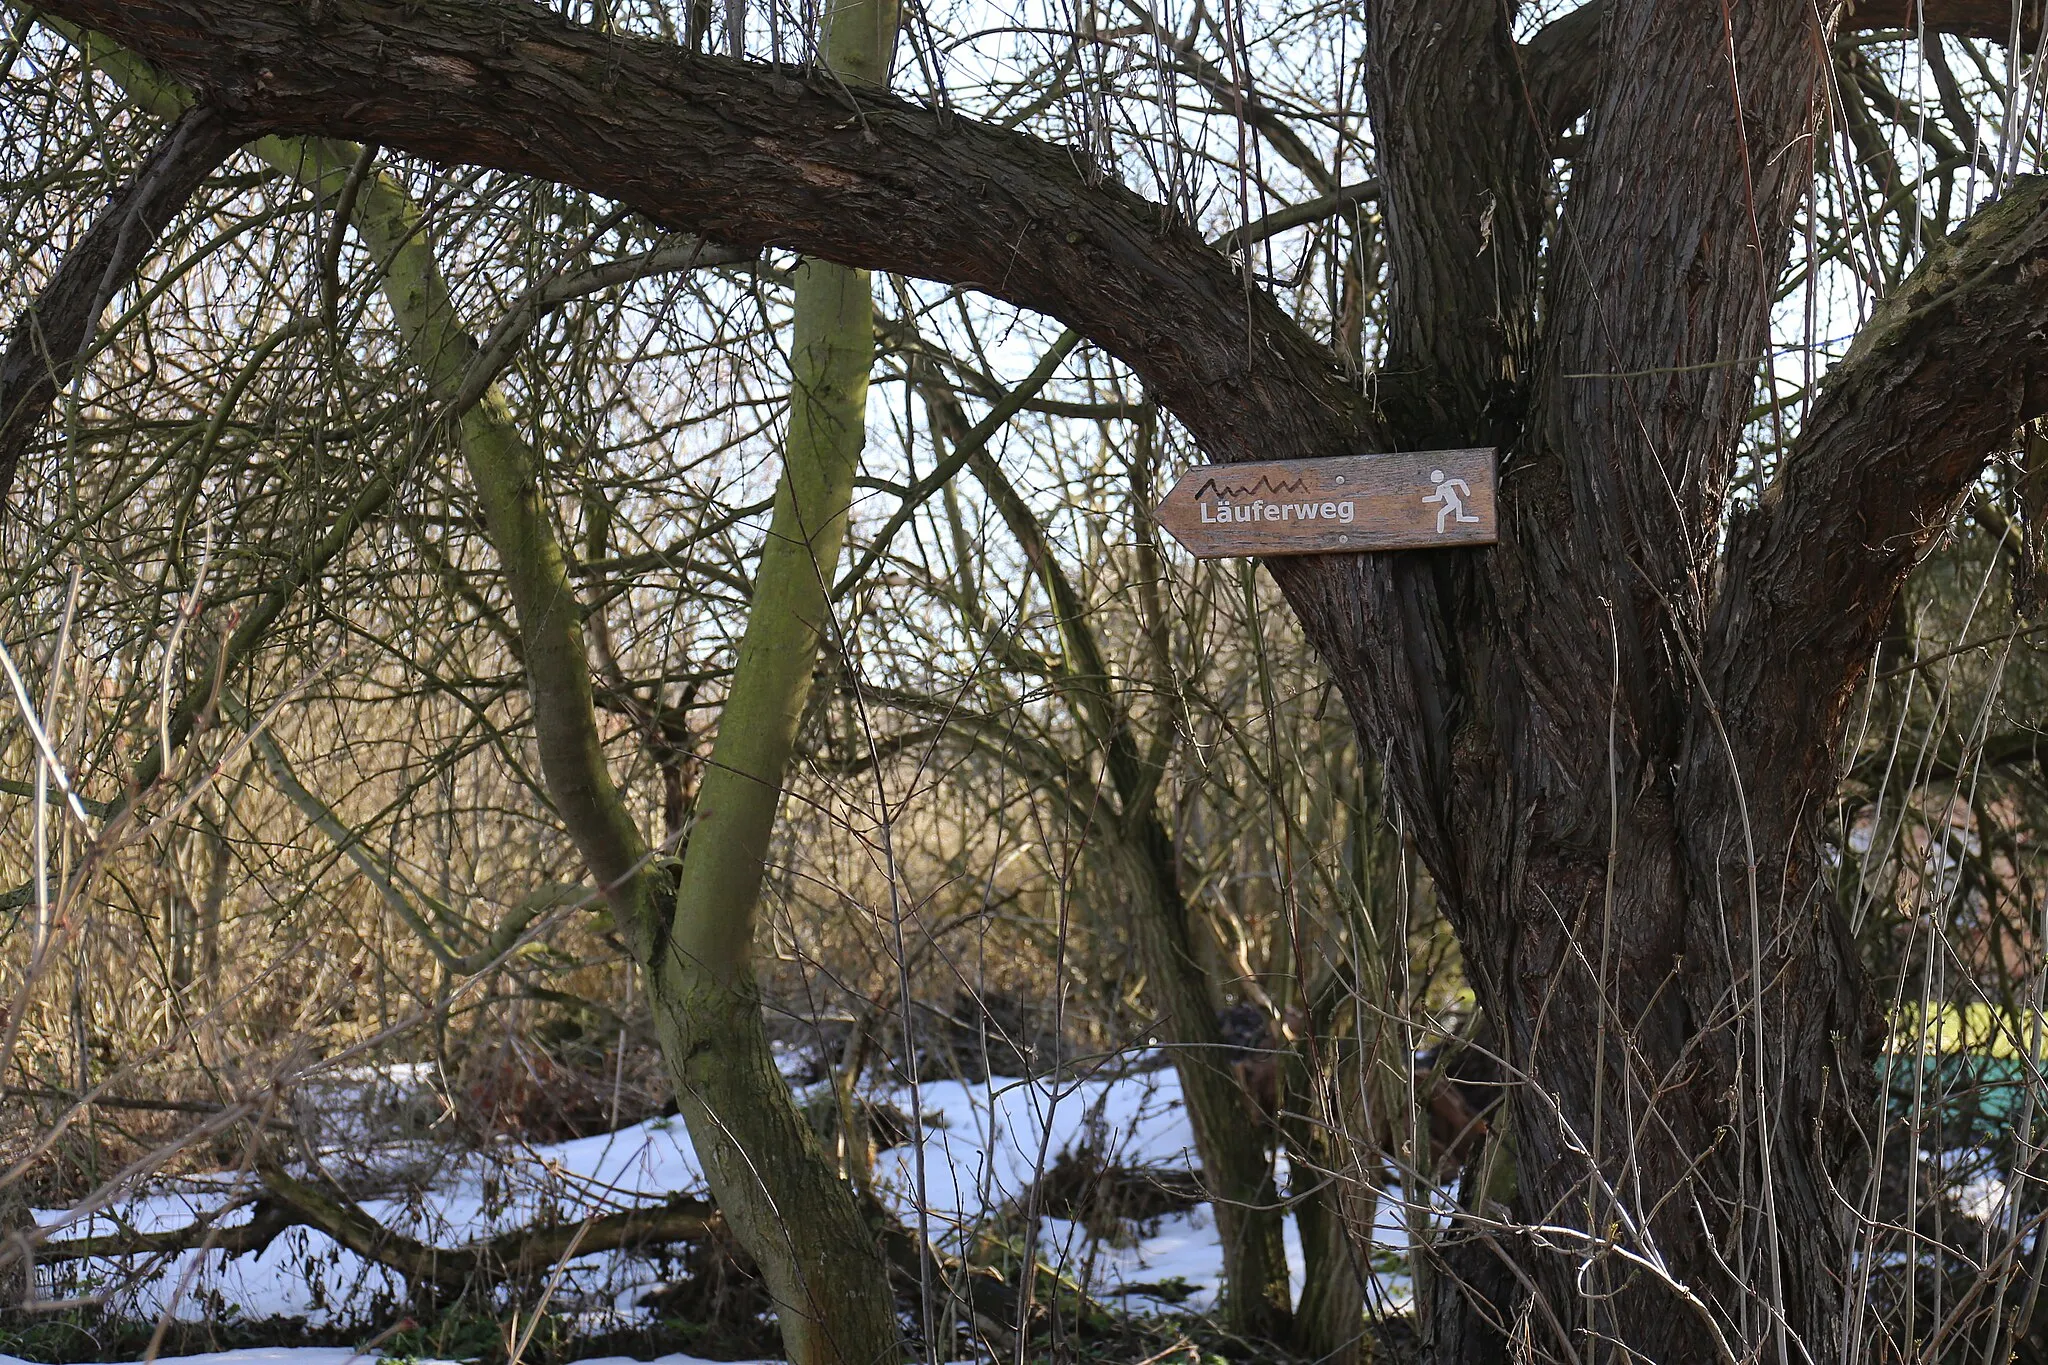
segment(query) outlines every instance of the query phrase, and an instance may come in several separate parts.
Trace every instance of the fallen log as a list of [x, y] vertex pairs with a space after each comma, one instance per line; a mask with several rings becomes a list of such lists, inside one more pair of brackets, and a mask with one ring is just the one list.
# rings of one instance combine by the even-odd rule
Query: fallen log
[[44, 1263], [149, 1255], [175, 1255], [204, 1247], [235, 1256], [264, 1251], [279, 1233], [300, 1226], [315, 1229], [364, 1259], [397, 1271], [411, 1282], [457, 1292], [472, 1285], [513, 1279], [552, 1265], [573, 1254], [700, 1240], [714, 1236], [720, 1215], [708, 1201], [676, 1196], [661, 1205], [606, 1213], [576, 1222], [516, 1229], [451, 1248], [438, 1247], [384, 1226], [354, 1201], [267, 1164], [256, 1171], [264, 1189], [248, 1222], [227, 1227], [215, 1226], [236, 1204], [215, 1211], [182, 1228], [160, 1233], [127, 1232], [45, 1241], [35, 1254]]

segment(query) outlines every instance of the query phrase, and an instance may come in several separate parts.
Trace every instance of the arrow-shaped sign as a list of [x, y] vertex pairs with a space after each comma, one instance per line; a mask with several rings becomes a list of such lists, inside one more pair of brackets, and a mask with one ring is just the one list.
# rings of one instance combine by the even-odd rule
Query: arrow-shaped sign
[[1496, 540], [1494, 449], [1464, 449], [1197, 467], [1180, 478], [1157, 509], [1156, 520], [1196, 557], [1273, 556], [1489, 544]]

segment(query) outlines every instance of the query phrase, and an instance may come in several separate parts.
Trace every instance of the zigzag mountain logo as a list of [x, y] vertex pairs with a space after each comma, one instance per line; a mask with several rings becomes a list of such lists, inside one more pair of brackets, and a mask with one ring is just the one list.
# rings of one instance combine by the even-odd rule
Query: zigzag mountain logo
[[1271, 496], [1286, 494], [1307, 495], [1310, 490], [1305, 478], [1297, 478], [1282, 482], [1275, 482], [1270, 477], [1262, 475], [1251, 485], [1233, 485], [1224, 483], [1213, 477], [1206, 481], [1194, 494], [1198, 500], [1212, 495], [1225, 498], [1243, 498], [1265, 494]]

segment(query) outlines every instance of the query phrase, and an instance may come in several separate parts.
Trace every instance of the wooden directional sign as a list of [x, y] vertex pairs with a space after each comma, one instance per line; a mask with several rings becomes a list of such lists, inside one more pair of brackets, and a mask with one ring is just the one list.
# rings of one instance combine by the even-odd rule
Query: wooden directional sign
[[1197, 467], [1177, 481], [1155, 513], [1159, 523], [1196, 557], [1271, 556], [1489, 544], [1496, 540], [1494, 449], [1465, 449]]

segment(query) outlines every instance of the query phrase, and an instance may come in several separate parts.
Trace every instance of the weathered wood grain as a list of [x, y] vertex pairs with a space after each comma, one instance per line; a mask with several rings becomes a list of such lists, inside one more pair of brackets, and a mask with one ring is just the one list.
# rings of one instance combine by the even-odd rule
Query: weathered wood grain
[[1193, 468], [1174, 485], [1157, 510], [1158, 523], [1196, 557], [1274, 556], [1492, 544], [1496, 539], [1494, 450], [1484, 448], [1366, 455]]

